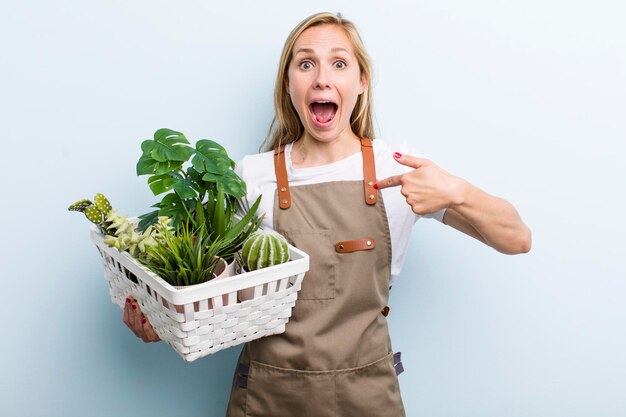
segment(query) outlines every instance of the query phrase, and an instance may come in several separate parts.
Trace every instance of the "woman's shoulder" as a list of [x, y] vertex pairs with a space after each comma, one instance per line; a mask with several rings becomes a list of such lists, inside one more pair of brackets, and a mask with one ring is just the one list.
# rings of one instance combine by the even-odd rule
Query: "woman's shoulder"
[[399, 142], [393, 142], [383, 139], [378, 138], [372, 141], [374, 150], [377, 153], [379, 153], [384, 156], [392, 157], [394, 152], [399, 152], [405, 154], [409, 154], [420, 157], [424, 157], [419, 151], [416, 145], [406, 140]]
[[236, 173], [241, 177], [255, 178], [266, 173], [270, 168], [273, 173], [273, 151], [262, 152], [262, 153], [246, 155], [236, 163], [235, 168]]
[[272, 163], [273, 165], [273, 159], [274, 151], [268, 151], [255, 154], [250, 154], [246, 155], [241, 159], [240, 163], [244, 165], [254, 165]]
[[372, 141], [377, 168], [391, 175], [401, 174], [410, 170], [410, 168], [399, 163], [394, 159], [393, 154], [397, 152], [423, 158], [424, 156], [417, 150], [415, 146], [407, 141], [399, 142], [401, 143], [392, 142], [382, 139], [376, 139]]

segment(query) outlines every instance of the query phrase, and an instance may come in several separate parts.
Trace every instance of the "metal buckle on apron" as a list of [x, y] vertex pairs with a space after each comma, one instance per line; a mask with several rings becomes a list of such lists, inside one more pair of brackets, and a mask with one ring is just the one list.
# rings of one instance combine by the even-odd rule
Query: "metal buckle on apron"
[[247, 384], [250, 365], [248, 364], [244, 364], [240, 363], [238, 366], [237, 371], [237, 385], [241, 388], [247, 388]]
[[396, 372], [396, 375], [400, 375], [404, 370], [403, 365], [401, 361], [401, 352], [396, 352], [393, 357], [394, 361], [394, 368]]

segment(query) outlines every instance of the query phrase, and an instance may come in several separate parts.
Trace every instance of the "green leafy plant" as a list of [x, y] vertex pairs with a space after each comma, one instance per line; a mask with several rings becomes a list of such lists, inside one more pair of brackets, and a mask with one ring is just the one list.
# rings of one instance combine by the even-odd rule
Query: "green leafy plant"
[[[214, 141], [204, 139], [197, 141], [195, 148], [190, 146], [188, 140], [182, 133], [169, 129], [160, 129], [155, 132], [153, 139], [146, 140], [141, 144], [142, 154], [137, 164], [137, 175], [150, 175], [147, 182], [155, 196], [166, 193], [160, 202], [154, 205], [158, 209], [140, 216], [139, 229], [143, 230], [155, 222], [158, 216], [167, 216], [171, 218], [173, 227], [177, 230], [186, 227], [199, 230], [201, 223], [206, 226], [208, 244], [223, 239], [219, 255], [229, 261], [241, 247], [246, 238], [259, 227], [262, 219], [256, 215], [261, 196], [257, 199], [248, 212], [238, 221], [235, 215], [239, 208], [239, 201], [246, 193], [245, 182], [233, 171], [234, 164], [223, 147]], [[184, 167], [191, 157], [191, 165]]]
[[258, 229], [263, 217], [256, 215], [261, 197], [257, 199], [249, 210], [240, 218], [237, 214], [241, 209], [238, 202], [246, 193], [245, 183], [233, 170], [234, 164], [223, 147], [212, 140], [199, 140], [193, 148], [182, 133], [167, 129], [158, 129], [152, 138], [141, 143], [142, 154], [136, 166], [137, 175], [149, 175], [148, 183], [154, 195], [164, 195], [159, 203], [153, 205], [158, 209], [140, 216], [139, 224], [118, 214], [102, 194], [97, 194], [94, 199], [95, 203], [85, 199], [70, 205], [69, 210], [81, 212], [100, 229], [106, 244], [129, 253], [173, 286], [192, 285], [210, 280], [217, 265], [233, 259], [247, 238]]
[[147, 256], [139, 261], [170, 284], [176, 286], [183, 286], [199, 284], [213, 279], [214, 270], [222, 261], [218, 256], [224, 242], [223, 238], [210, 240], [206, 224], [202, 223], [197, 228], [185, 222], [179, 229], [170, 228], [158, 222], [154, 227], [159, 234], [159, 239], [155, 240], [157, 245], [146, 247]]

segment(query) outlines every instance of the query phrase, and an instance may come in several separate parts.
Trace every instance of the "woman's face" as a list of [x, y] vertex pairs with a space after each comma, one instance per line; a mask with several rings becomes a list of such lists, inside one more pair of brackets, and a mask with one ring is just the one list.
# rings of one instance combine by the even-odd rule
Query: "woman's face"
[[366, 81], [361, 76], [359, 66], [350, 41], [343, 29], [335, 25], [326, 24], [306, 29], [296, 40], [287, 73], [287, 90], [307, 134], [318, 141], [329, 142], [345, 135], [353, 135], [350, 125], [350, 118], [359, 94], [363, 93]]

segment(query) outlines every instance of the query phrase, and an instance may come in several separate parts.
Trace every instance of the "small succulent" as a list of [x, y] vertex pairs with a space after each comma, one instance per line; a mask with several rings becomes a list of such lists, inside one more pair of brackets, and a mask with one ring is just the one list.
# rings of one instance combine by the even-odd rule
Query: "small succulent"
[[116, 210], [110, 210], [105, 219], [107, 226], [107, 233], [112, 234], [118, 235], [122, 233], [126, 233], [134, 229], [134, 225], [130, 223], [127, 216], [120, 216]]
[[68, 211], [76, 211], [84, 213], [87, 218], [93, 223], [97, 225], [100, 230], [105, 235], [111, 223], [107, 221], [107, 217], [112, 208], [110, 202], [103, 194], [99, 193], [94, 196], [95, 204], [87, 199], [82, 199], [74, 203], [68, 207]]
[[117, 248], [120, 252], [127, 251], [132, 256], [136, 258], [143, 258], [147, 256], [147, 248], [151, 246], [153, 247], [157, 245], [157, 240], [160, 236], [159, 230], [168, 230], [171, 219], [165, 216], [159, 217], [157, 223], [142, 232], [138, 231], [136, 225], [128, 221], [127, 217], [120, 217], [113, 209], [109, 214], [107, 220], [111, 222], [110, 228], [115, 230], [114, 235], [107, 235], [104, 239], [104, 243], [112, 247]]
[[283, 263], [289, 261], [289, 256], [288, 243], [284, 236], [274, 231], [264, 230], [257, 230], [249, 236], [242, 246], [242, 260], [245, 267], [248, 271], [255, 270]]
[[[76, 202], [69, 206], [68, 210], [82, 212], [92, 222], [97, 225], [104, 236], [104, 243], [111, 247], [117, 248], [120, 252], [127, 251], [134, 257], [139, 258], [146, 256], [146, 248], [149, 246], [156, 246], [156, 239], [160, 233], [152, 225], [142, 232], [138, 232], [135, 224], [129, 221], [127, 216], [121, 216], [114, 210], [106, 197], [102, 194], [97, 194], [94, 198], [95, 204], [87, 199], [83, 199]], [[170, 219], [165, 216], [160, 216], [156, 225], [163, 228], [169, 228]]]

